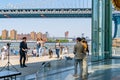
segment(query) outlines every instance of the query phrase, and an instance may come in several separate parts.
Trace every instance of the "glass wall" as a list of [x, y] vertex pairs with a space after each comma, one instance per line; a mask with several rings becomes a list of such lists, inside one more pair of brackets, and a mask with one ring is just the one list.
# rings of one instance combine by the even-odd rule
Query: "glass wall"
[[111, 1], [109, 0], [92, 0], [92, 12], [93, 10], [92, 17], [92, 56], [91, 60], [94, 61], [96, 61], [106, 59], [111, 58], [112, 50], [112, 12]]
[[92, 56], [91, 60], [94, 61], [96, 61], [104, 59], [104, 52], [105, 54], [104, 49], [104, 22], [105, 24], [104, 17], [105, 14], [104, 9], [105, 7], [104, 0], [95, 0], [91, 1], [93, 2], [92, 8], [93, 12], [92, 17]]

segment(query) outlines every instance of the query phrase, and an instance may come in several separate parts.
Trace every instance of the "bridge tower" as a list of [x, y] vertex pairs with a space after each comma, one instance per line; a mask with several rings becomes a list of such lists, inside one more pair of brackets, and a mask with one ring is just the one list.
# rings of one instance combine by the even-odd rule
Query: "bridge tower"
[[111, 52], [112, 46], [112, 13], [111, 0], [92, 0], [92, 8], [93, 12], [92, 17], [92, 61], [96, 61], [101, 60], [108, 58], [111, 58], [112, 50]]

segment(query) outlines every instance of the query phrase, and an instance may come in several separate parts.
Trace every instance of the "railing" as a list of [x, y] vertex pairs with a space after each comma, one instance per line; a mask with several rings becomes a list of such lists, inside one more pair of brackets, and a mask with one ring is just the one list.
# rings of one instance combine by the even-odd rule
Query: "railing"
[[112, 56], [120, 56], [120, 47], [113, 47], [112, 50]]
[[12, 10], [9, 9], [7, 10], [0, 10], [0, 14], [39, 14], [37, 13], [44, 14], [54, 14], [52, 13], [57, 14], [91, 14], [92, 13], [91, 9], [12, 9], [14, 10], [10, 9]]

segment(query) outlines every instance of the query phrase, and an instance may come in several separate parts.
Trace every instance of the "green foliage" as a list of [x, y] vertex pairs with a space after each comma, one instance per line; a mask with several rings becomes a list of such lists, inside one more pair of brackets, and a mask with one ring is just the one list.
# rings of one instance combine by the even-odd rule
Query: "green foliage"
[[0, 41], [2, 38], [2, 36], [0, 36]]
[[69, 40], [65, 39], [61, 39], [60, 42], [62, 43], [69, 42]]
[[56, 41], [52, 39], [48, 39], [48, 41], [46, 41], [51, 43]]
[[[66, 39], [65, 39], [59, 39], [60, 41], [60, 43], [65, 43], [70, 41]], [[48, 42], [56, 42], [56, 40], [52, 39], [48, 39], [47, 43]]]

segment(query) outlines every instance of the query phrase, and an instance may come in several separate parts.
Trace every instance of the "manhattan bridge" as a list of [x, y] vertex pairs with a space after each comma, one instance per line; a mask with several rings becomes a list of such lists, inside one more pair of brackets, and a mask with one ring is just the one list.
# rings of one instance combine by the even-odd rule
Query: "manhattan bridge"
[[[93, 68], [93, 71], [90, 67], [90, 70], [92, 70], [90, 76], [89, 74], [88, 80], [115, 80], [119, 80], [120, 77], [118, 75], [119, 73], [119, 69], [115, 69], [117, 68], [112, 61], [114, 61], [112, 55], [112, 39], [118, 37], [120, 37], [120, 11], [119, 11], [113, 7], [115, 6], [112, 5], [112, 1], [108, 0], [40, 0], [39, 3], [35, 3], [35, 1], [30, 2], [26, 3], [10, 3], [9, 5], [1, 6], [0, 11], [0, 18], [7, 18], [5, 19], [12, 18], [91, 18], [92, 20], [92, 24], [91, 22], [92, 28], [92, 45], [90, 61], [91, 59], [89, 66]], [[27, 79], [29, 80], [33, 79], [34, 80], [36, 79], [39, 80], [80, 80], [79, 78], [77, 79], [73, 78], [69, 73], [73, 73], [74, 69], [70, 67], [69, 67], [65, 68], [66, 66], [63, 65], [67, 63], [63, 62], [64, 64], [62, 65], [65, 69], [61, 69], [57, 71], [57, 70], [52, 71], [46, 70], [48, 73], [43, 70], [39, 70], [31, 79]], [[112, 37], [112, 21], [113, 21], [115, 26], [114, 29], [114, 34]], [[51, 62], [51, 64], [56, 64], [56, 60], [55, 62]], [[92, 65], [92, 62], [97, 62], [96, 64]], [[106, 63], [110, 64], [106, 67], [105, 65], [107, 65]], [[100, 61], [104, 61], [105, 62], [100, 62]], [[70, 64], [67, 61], [68, 65]], [[42, 75], [40, 72], [42, 72], [43, 71]], [[108, 66], [111, 65], [112, 63], [112, 66]], [[56, 65], [52, 66], [55, 67]], [[46, 64], [47, 66], [49, 65], [47, 64]], [[22, 79], [24, 80], [26, 78]], [[60, 67], [61, 65], [59, 64]], [[101, 67], [103, 68], [98, 68]], [[97, 68], [99, 69], [94, 69]], [[113, 75], [112, 73], [113, 71]]]

